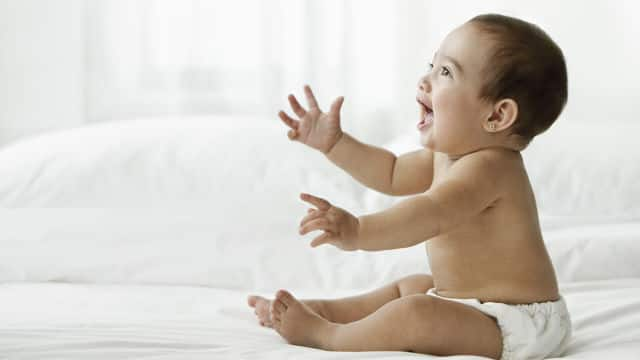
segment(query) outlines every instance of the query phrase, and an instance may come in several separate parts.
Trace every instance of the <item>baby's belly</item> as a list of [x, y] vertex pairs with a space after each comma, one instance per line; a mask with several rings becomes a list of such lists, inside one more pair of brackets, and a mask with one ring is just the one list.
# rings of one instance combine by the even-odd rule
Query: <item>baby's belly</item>
[[427, 250], [436, 292], [441, 296], [459, 298], [476, 298], [483, 302], [497, 302], [513, 304], [526, 304], [536, 302], [553, 301], [558, 299], [558, 291], [554, 271], [545, 249], [523, 241], [518, 244], [513, 244], [498, 246], [499, 241], [494, 242], [465, 239], [453, 239], [449, 237], [441, 236], [427, 241]]

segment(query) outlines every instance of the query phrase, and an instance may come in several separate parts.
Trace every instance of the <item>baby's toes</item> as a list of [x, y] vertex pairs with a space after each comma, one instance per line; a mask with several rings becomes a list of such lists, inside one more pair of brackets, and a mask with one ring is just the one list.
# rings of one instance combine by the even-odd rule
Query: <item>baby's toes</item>
[[276, 294], [276, 299], [283, 303], [285, 306], [289, 306], [295, 302], [297, 301], [288, 291], [284, 290], [279, 290]]
[[257, 302], [255, 306], [255, 310], [259, 313], [263, 313], [268, 312], [268, 311], [270, 304], [271, 301], [267, 299], [263, 298], [260, 298]]
[[263, 304], [256, 306], [255, 311], [254, 311], [258, 316], [263, 317], [269, 314], [269, 304], [267, 304], [261, 305]]
[[268, 327], [272, 327], [273, 324], [272, 323], [271, 313], [267, 310], [265, 314], [259, 317], [262, 325]]
[[281, 331], [280, 330], [282, 323], [280, 319], [274, 319], [271, 325], [271, 329], [272, 328], [277, 331]]
[[282, 319], [283, 313], [286, 309], [286, 307], [281, 302], [273, 300], [270, 308], [271, 320], [271, 327], [275, 329], [275, 330], [279, 330], [282, 322]]
[[265, 325], [266, 321], [267, 323], [268, 317], [269, 315], [266, 316], [262, 313], [256, 309], [254, 312], [259, 321], [260, 325]]
[[264, 308], [257, 309], [256, 308], [255, 313], [260, 321], [261, 324], [265, 326], [271, 326], [271, 314], [269, 308], [270, 307], [262, 307]]
[[277, 300], [272, 300], [270, 309], [272, 321], [280, 320], [284, 311], [286, 311], [286, 307], [282, 302]]

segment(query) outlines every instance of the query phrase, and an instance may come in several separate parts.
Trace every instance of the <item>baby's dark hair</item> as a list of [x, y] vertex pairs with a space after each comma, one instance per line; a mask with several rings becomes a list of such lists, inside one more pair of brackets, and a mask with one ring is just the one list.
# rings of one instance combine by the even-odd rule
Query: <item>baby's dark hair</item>
[[480, 98], [493, 102], [506, 98], [512, 98], [518, 105], [518, 116], [513, 128], [513, 133], [520, 136], [525, 146], [537, 135], [548, 129], [560, 115], [567, 101], [568, 91], [566, 64], [562, 51], [556, 43], [538, 26], [516, 18], [495, 14], [483, 14], [468, 21], [493, 40], [493, 47], [484, 69], [485, 79], [484, 84], [480, 91]]

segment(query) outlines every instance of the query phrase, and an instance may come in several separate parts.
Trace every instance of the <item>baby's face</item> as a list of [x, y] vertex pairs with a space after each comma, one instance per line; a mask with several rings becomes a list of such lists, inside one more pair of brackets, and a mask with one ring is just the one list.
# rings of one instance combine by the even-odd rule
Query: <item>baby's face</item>
[[474, 25], [467, 23], [451, 32], [444, 40], [435, 55], [432, 62], [433, 68], [421, 78], [418, 84], [417, 99], [421, 110], [419, 127], [422, 145], [433, 150], [453, 155], [462, 155], [482, 148], [488, 136], [483, 125], [492, 113], [492, 104], [479, 98], [479, 93], [483, 82], [482, 73], [490, 48], [489, 39], [480, 35]]

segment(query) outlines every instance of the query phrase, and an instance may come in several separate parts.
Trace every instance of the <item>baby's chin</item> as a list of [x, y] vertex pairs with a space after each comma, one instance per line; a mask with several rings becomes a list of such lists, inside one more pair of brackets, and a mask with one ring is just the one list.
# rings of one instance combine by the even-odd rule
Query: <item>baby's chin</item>
[[457, 152], [451, 150], [453, 149], [447, 147], [448, 144], [444, 143], [439, 143], [433, 138], [433, 134], [428, 133], [422, 133], [420, 139], [420, 143], [422, 147], [431, 151], [449, 155], [455, 154]]
[[429, 131], [420, 132], [420, 144], [425, 148], [436, 152], [435, 145], [431, 136], [431, 129], [429, 129]]

